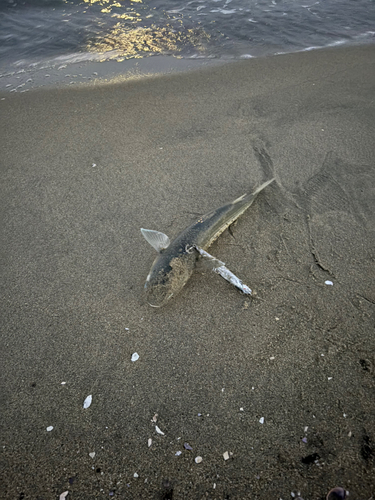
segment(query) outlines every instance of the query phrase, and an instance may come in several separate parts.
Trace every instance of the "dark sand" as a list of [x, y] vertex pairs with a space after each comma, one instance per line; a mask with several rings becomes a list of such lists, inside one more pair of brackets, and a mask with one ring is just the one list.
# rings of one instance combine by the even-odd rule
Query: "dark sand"
[[[69, 491], [69, 498], [287, 499], [299, 491], [304, 499], [321, 499], [336, 484], [349, 489], [351, 499], [368, 500], [375, 492], [375, 359], [374, 316], [375, 294], [375, 170], [375, 46], [326, 50], [247, 61], [188, 73], [104, 86], [48, 90], [1, 96], [1, 249], [2, 499], [57, 499], [62, 492]], [[214, 273], [194, 274], [184, 289], [163, 309], [152, 309], [142, 299], [143, 284], [155, 254], [140, 234], [140, 226], [160, 230], [173, 237], [203, 213], [245, 193], [273, 173], [278, 181], [266, 189], [231, 231], [226, 231], [209, 250], [258, 293], [250, 300]], [[152, 419], [155, 413], [164, 436], [157, 434]], [[92, 393], [92, 406], [84, 411], [83, 400]], [[132, 353], [139, 352], [139, 361], [131, 362]], [[183, 442], [188, 442], [194, 451], [184, 450]], [[233, 453], [224, 462], [223, 452]]]

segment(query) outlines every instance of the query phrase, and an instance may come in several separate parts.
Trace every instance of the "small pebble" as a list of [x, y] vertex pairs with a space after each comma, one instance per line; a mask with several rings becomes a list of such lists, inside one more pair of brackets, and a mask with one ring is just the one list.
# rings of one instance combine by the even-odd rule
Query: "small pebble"
[[197, 463], [197, 464], [202, 462], [202, 460], [203, 460], [201, 456], [197, 456], [195, 459], [195, 463]]
[[52, 431], [54, 427], [53, 426], [49, 426], [46, 428], [47, 432], [48, 432]]
[[96, 453], [94, 452], [90, 452], [89, 455], [92, 459], [95, 457]]
[[326, 280], [325, 283], [327, 285], [331, 285], [332, 287], [333, 283], [334, 282], [327, 280]]
[[148, 447], [151, 447], [152, 443], [152, 439], [150, 437], [148, 440]]
[[131, 361], [134, 362], [138, 360], [139, 358], [138, 352], [137, 354], [136, 352], [134, 353], [133, 354], [131, 358]]
[[175, 456], [180, 456], [182, 453], [182, 451], [177, 451], [175, 454]]
[[157, 426], [155, 426], [155, 429], [157, 433], [161, 435], [165, 435], [165, 433], [161, 431], [161, 429]]
[[227, 450], [223, 455], [223, 457], [225, 461], [229, 459], [229, 454]]
[[66, 491], [62, 493], [61, 493], [59, 497], [59, 500], [63, 500], [68, 496], [69, 492], [70, 491]]
[[259, 419], [259, 423], [262, 424], [264, 423], [264, 417], [262, 417]]
[[134, 478], [138, 478], [139, 476], [135, 471], [134, 476]]

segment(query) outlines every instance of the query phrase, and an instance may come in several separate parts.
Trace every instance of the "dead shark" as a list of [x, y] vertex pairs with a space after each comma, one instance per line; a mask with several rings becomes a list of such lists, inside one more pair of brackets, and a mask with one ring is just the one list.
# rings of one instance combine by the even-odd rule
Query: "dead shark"
[[[198, 259], [203, 258], [201, 250], [205, 251], [219, 236], [249, 208], [259, 193], [276, 179], [272, 178], [261, 185], [250, 194], [246, 194], [200, 217], [180, 234], [171, 242], [167, 235], [158, 231], [141, 228], [142, 236], [158, 251], [158, 255], [153, 263], [145, 284], [146, 298], [149, 304], [154, 307], [161, 307], [180, 291], [189, 279], [197, 264]], [[216, 269], [224, 263], [217, 261]]]

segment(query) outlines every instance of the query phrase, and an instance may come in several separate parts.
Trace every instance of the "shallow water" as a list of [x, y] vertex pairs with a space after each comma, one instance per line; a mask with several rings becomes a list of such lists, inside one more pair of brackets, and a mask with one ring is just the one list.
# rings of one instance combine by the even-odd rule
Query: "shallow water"
[[359, 43], [374, 40], [375, 28], [375, 4], [372, 0], [343, 1], [331, 0], [320, 1], [308, 0], [151, 0], [40, 0], [31, 2], [8, 0], [0, 5], [0, 66], [3, 70], [15, 65], [19, 68], [46, 63], [75, 61], [78, 54], [81, 60], [112, 58], [139, 58], [154, 54], [166, 54], [190, 58], [202, 57], [231, 58], [250, 57], [281, 52], [290, 52], [346, 43]]

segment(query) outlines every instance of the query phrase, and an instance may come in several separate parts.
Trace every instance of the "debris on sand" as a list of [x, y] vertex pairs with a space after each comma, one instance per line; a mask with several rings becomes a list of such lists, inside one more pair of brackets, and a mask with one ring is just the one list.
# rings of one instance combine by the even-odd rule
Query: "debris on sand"
[[85, 409], [89, 408], [91, 406], [92, 400], [92, 395], [89, 395], [89, 397], [88, 395], [84, 401], [83, 406], [84, 410]]
[[343, 488], [341, 487], [336, 487], [332, 489], [331, 489], [327, 495], [326, 500], [345, 500], [346, 498], [349, 494], [350, 493]]

